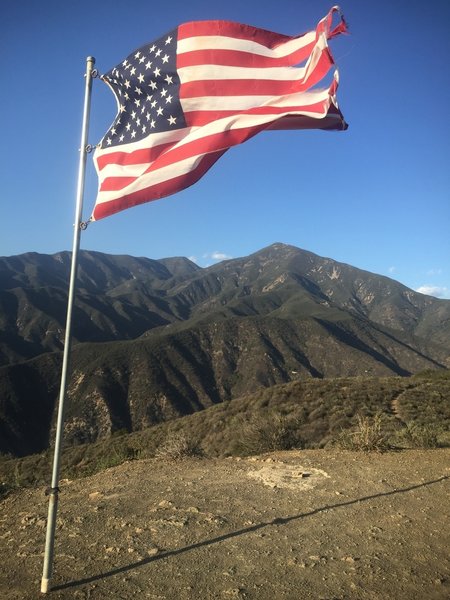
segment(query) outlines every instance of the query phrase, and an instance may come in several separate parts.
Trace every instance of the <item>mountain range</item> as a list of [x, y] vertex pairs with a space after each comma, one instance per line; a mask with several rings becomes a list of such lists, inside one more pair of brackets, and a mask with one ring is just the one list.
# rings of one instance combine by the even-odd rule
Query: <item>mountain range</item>
[[[134, 431], [249, 393], [257, 389], [308, 377], [323, 377], [409, 375], [425, 369], [446, 369], [450, 367], [450, 301], [423, 295], [387, 278], [278, 242], [251, 255], [202, 268], [185, 258], [149, 259], [81, 251], [73, 323], [72, 373], [69, 386], [65, 434], [66, 444], [92, 442], [120, 430]], [[63, 252], [49, 256], [33, 253], [0, 259], [0, 365], [0, 451], [21, 455], [46, 449], [52, 438], [60, 373], [71, 253]]]

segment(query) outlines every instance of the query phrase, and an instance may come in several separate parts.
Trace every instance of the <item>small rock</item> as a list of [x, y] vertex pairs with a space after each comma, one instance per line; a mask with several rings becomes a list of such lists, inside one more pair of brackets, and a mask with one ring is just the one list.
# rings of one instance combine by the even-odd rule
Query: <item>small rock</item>
[[154, 548], [150, 548], [147, 552], [147, 555], [150, 556], [156, 556], [160, 551], [161, 550], [157, 547], [152, 547]]
[[163, 501], [159, 502], [158, 506], [162, 508], [169, 508], [173, 507], [173, 503], [171, 501], [167, 500], [161, 500]]
[[245, 597], [243, 595], [245, 591], [243, 588], [231, 588], [233, 589], [224, 590], [224, 593], [232, 597]]

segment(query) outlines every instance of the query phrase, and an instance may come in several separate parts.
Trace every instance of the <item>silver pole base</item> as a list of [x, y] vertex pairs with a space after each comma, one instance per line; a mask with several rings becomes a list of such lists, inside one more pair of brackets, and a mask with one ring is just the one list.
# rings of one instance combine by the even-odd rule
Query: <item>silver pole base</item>
[[41, 583], [41, 593], [45, 594], [49, 592], [50, 586], [50, 579], [42, 578]]

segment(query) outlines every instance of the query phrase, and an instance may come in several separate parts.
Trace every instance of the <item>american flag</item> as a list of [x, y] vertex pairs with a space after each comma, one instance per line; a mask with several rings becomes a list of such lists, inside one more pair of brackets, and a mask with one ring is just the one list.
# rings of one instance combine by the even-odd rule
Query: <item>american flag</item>
[[[95, 151], [94, 160], [99, 180], [99, 190], [91, 220], [97, 220], [133, 206], [173, 194], [191, 185], [201, 178], [226, 150], [267, 129], [347, 129], [336, 100], [338, 74], [336, 70], [329, 86], [324, 89], [317, 88], [334, 63], [327, 40], [347, 30], [338, 7], [333, 7], [312, 31], [293, 37], [229, 21], [202, 21], [183, 24], [159, 39], [138, 49], [102, 77], [115, 94], [118, 105], [117, 116]], [[341, 15], [338, 24], [332, 28], [333, 13]]]

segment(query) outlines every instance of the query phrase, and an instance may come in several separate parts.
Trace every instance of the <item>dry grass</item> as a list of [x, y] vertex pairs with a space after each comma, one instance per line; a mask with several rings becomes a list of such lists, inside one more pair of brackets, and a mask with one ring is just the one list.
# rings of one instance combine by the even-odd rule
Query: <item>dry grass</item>
[[338, 437], [335, 444], [341, 449], [366, 452], [384, 452], [390, 449], [389, 436], [385, 429], [383, 415], [378, 412], [374, 417], [370, 417], [358, 415], [356, 427], [352, 430], [343, 431]]
[[409, 448], [425, 448], [427, 449], [436, 448], [440, 446], [439, 438], [442, 431], [441, 428], [431, 425], [422, 425], [412, 421], [406, 424], [406, 426], [398, 432], [398, 439], [401, 445], [404, 445]]

